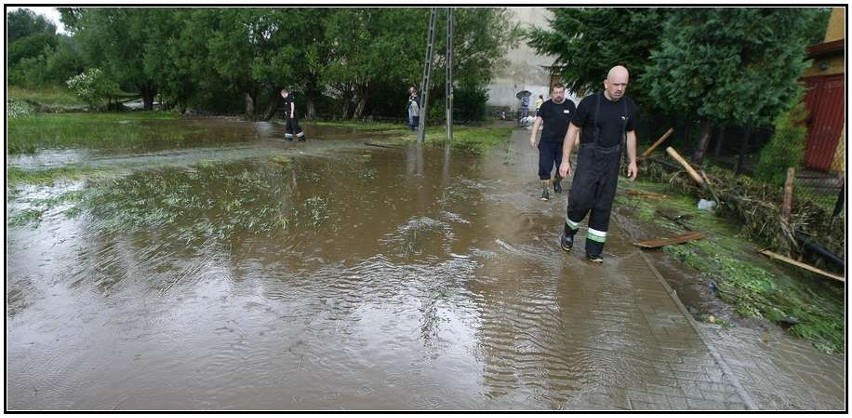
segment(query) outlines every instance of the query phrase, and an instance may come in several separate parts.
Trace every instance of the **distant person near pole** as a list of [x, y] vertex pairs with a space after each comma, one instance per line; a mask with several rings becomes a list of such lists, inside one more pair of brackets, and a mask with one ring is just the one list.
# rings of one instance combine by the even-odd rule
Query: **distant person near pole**
[[411, 130], [417, 130], [419, 126], [420, 112], [420, 99], [417, 93], [417, 89], [413, 86], [409, 88], [409, 97], [407, 106], [408, 118], [408, 124]]

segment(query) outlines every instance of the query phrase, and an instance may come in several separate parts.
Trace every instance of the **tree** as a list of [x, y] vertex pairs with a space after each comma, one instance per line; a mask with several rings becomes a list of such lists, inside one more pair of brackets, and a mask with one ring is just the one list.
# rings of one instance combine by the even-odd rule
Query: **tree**
[[164, 39], [153, 37], [162, 33], [150, 30], [151, 26], [164, 17], [162, 10], [150, 8], [86, 8], [78, 10], [77, 20], [74, 25], [75, 36], [80, 43], [88, 67], [98, 67], [108, 74], [109, 78], [117, 82], [122, 90], [138, 92], [142, 98], [144, 109], [149, 110], [153, 109], [153, 102], [158, 90], [154, 75], [149, 72], [151, 67], [145, 67], [145, 57], [151, 54], [160, 54]]
[[120, 92], [118, 84], [102, 71], [98, 68], [92, 68], [82, 73], [68, 79], [66, 83], [69, 89], [73, 91], [79, 98], [95, 109], [102, 110], [108, 109], [117, 105], [117, 97]]
[[[481, 90], [491, 82], [495, 70], [505, 65], [504, 57], [509, 48], [515, 47], [523, 35], [518, 23], [513, 22], [511, 12], [504, 8], [460, 8], [454, 10], [454, 63], [453, 74], [454, 82], [465, 90], [471, 92], [474, 96], [481, 95]], [[431, 98], [442, 98], [444, 94], [443, 86], [446, 80], [446, 69], [445, 54], [436, 58], [438, 68], [443, 70], [435, 74], [433, 69], [433, 85], [440, 88], [436, 95], [429, 94]], [[445, 50], [446, 44], [445, 25], [440, 25], [437, 46], [438, 50]]]
[[804, 159], [807, 130], [805, 122], [807, 118], [807, 112], [800, 96], [795, 96], [793, 101], [794, 105], [787, 111], [781, 114], [775, 121], [774, 132], [768, 145], [762, 149], [755, 173], [755, 177], [767, 183], [782, 186], [786, 179], [786, 169], [791, 167], [798, 170]]
[[702, 132], [692, 159], [701, 164], [713, 125], [718, 124], [760, 126], [770, 124], [775, 117], [786, 110], [800, 88], [797, 80], [808, 65], [805, 52], [807, 42], [806, 28], [814, 9], [770, 8], [717, 8], [689, 9], [671, 9], [663, 28], [661, 46], [652, 52], [644, 79], [651, 84], [650, 97], [673, 113], [681, 113], [701, 118]]
[[44, 34], [55, 35], [56, 31], [55, 25], [42, 16], [38, 15], [30, 9], [23, 8], [7, 13], [7, 42], [11, 44], [23, 38], [37, 34]]
[[553, 70], [562, 76], [563, 82], [569, 90], [580, 96], [603, 88], [603, 82], [610, 68], [616, 65], [624, 65], [629, 69], [631, 76], [629, 94], [642, 108], [652, 108], [654, 103], [647, 98], [649, 89], [645, 71], [652, 50], [660, 45], [660, 33], [664, 22], [673, 9], [657, 8], [559, 8], [550, 10], [553, 14], [549, 29], [533, 28], [526, 33], [530, 46], [541, 54], [554, 56]]
[[304, 97], [306, 106], [305, 111], [310, 118], [315, 114], [314, 102], [323, 94], [319, 83], [321, 69], [327, 64], [321, 57], [327, 57], [327, 43], [324, 37], [324, 28], [321, 23], [331, 13], [331, 9], [317, 8], [297, 8], [295, 9], [274, 9], [266, 11], [264, 30], [267, 38], [266, 47], [256, 55], [252, 65], [252, 75], [264, 88], [270, 97], [265, 117], [270, 118], [277, 107], [280, 88], [287, 87], [299, 93], [298, 100]]
[[[300, 93], [297, 97], [306, 101], [308, 114], [312, 116], [315, 103], [333, 95], [343, 114], [361, 117], [375, 97], [398, 89], [403, 95], [407, 85], [420, 83], [426, 39], [427, 9], [406, 8], [188, 8], [168, 9], [147, 7], [115, 9], [87, 8], [60, 8], [63, 21], [79, 43], [86, 58], [87, 67], [100, 67], [125, 90], [140, 92], [147, 106], [158, 92], [167, 103], [183, 108], [192, 105], [215, 111], [232, 112], [242, 109], [249, 116], [270, 115], [278, 101], [278, 89], [288, 87]], [[457, 16], [456, 47], [456, 79], [472, 91], [487, 84], [513, 32], [504, 9], [461, 9]], [[436, 61], [437, 82], [443, 82], [440, 56]]]
[[58, 37], [55, 32], [55, 25], [47, 21], [43, 16], [37, 15], [29, 9], [19, 9], [7, 14], [8, 45], [7, 64], [10, 84], [31, 86], [45, 84], [45, 77], [41, 72], [47, 61], [47, 57], [53, 54], [58, 44]]
[[324, 21], [325, 37], [328, 47], [328, 63], [320, 72], [323, 82], [333, 87], [341, 103], [341, 113], [344, 118], [348, 117], [351, 103], [355, 103], [353, 115], [356, 119], [361, 117], [369, 99], [371, 90], [376, 84], [390, 80], [398, 80], [408, 74], [418, 60], [412, 56], [412, 44], [424, 25], [418, 24], [427, 16], [422, 9], [346, 8], [333, 10]]

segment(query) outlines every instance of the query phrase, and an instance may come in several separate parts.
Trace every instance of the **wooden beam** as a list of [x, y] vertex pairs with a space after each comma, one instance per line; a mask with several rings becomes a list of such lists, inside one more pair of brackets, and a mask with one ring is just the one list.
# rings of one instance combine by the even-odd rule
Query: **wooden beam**
[[654, 200], [661, 200], [669, 198], [667, 195], [653, 192], [635, 189], [628, 189], [625, 193], [629, 196], [636, 196], [648, 198]]
[[679, 163], [683, 166], [686, 171], [699, 185], [703, 185], [704, 183], [703, 179], [687, 161], [681, 157], [679, 153], [671, 147], [667, 147], [666, 152]]
[[796, 266], [821, 275], [837, 280], [845, 282], [845, 277], [840, 276], [830, 273], [809, 265], [800, 262], [781, 255], [767, 250], [760, 250], [759, 252], [773, 259], [777, 259]]
[[642, 153], [641, 158], [645, 158], [652, 152], [664, 141], [674, 132], [674, 128], [669, 128], [669, 130], [664, 133], [655, 143]]
[[706, 236], [701, 232], [693, 231], [672, 237], [656, 238], [656, 239], [639, 242], [633, 244], [642, 248], [659, 248], [668, 245], [677, 244], [703, 238]]

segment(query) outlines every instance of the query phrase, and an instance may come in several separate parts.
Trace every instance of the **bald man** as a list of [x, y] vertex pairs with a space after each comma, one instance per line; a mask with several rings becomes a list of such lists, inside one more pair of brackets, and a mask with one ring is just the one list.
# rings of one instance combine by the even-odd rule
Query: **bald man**
[[636, 158], [636, 143], [637, 111], [635, 105], [625, 94], [629, 78], [628, 69], [618, 65], [610, 70], [604, 83], [604, 90], [582, 99], [570, 122], [563, 144], [563, 155], [559, 170], [561, 177], [568, 177], [572, 172], [570, 157], [579, 134], [579, 152], [572, 182], [563, 233], [560, 238], [560, 245], [563, 250], [572, 251], [575, 235], [585, 217], [589, 214], [588, 229], [586, 240], [586, 257], [591, 262], [602, 263], [610, 216], [617, 185], [621, 155], [625, 146], [629, 162], [627, 169], [627, 177], [633, 182], [638, 174]]

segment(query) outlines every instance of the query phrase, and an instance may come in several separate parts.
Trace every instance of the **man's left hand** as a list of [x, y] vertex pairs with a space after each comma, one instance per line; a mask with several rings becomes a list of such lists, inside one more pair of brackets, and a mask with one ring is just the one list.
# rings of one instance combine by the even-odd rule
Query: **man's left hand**
[[627, 174], [628, 178], [630, 181], [634, 181], [636, 178], [638, 174], [638, 167], [636, 162], [632, 162], [628, 164], [627, 170]]

